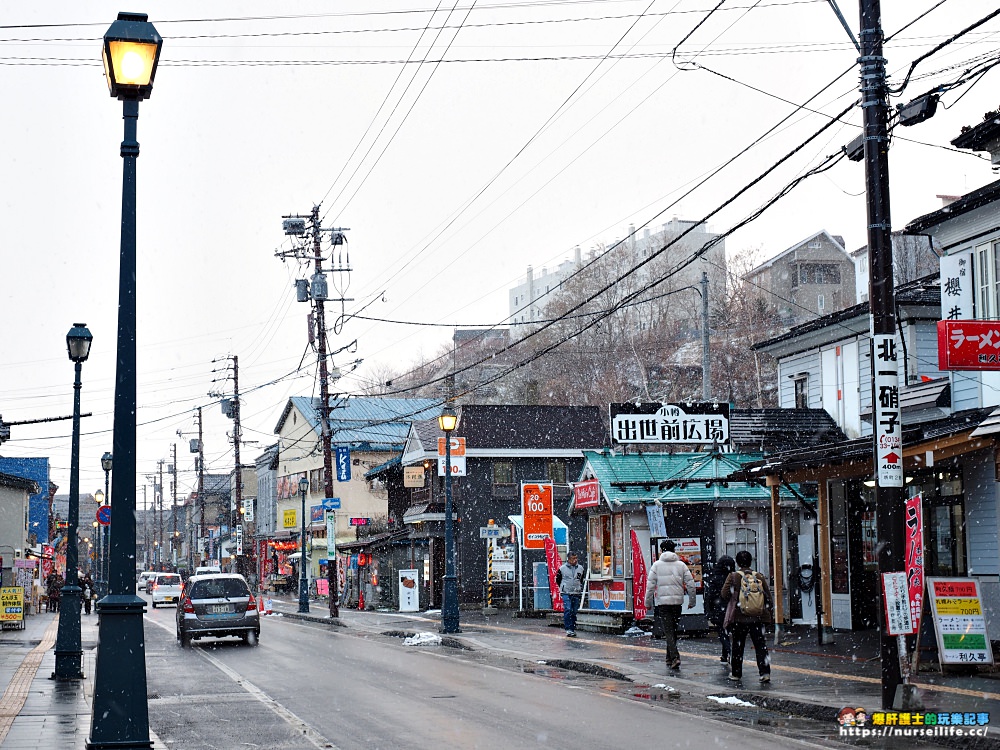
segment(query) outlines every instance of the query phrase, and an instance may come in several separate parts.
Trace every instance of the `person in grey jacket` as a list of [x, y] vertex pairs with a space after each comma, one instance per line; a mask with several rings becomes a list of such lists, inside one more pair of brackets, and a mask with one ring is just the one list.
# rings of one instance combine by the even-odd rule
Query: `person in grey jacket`
[[582, 597], [584, 580], [586, 575], [586, 568], [578, 563], [578, 556], [574, 551], [567, 554], [567, 562], [560, 567], [556, 574], [556, 581], [559, 588], [563, 603], [564, 624], [567, 637], [575, 637], [577, 614]]
[[688, 610], [695, 606], [696, 585], [693, 576], [686, 564], [675, 553], [676, 543], [669, 539], [662, 542], [660, 546], [661, 552], [659, 558], [651, 567], [647, 577], [645, 600], [647, 609], [654, 609], [654, 616], [662, 619], [666, 644], [666, 661], [670, 669], [675, 670], [679, 669], [681, 664], [676, 642], [678, 620], [686, 592], [688, 599]]

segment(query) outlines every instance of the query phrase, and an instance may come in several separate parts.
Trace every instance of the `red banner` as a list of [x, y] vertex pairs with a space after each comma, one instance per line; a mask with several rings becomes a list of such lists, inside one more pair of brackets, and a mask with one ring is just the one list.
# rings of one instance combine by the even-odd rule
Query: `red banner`
[[558, 584], [556, 582], [556, 575], [562, 563], [557, 548], [555, 540], [550, 537], [544, 540], [544, 548], [548, 571], [549, 585], [552, 602], [552, 610], [558, 612], [563, 612], [563, 604]]
[[922, 498], [920, 494], [906, 500], [905, 507], [905, 525], [906, 529], [905, 558], [908, 589], [908, 597], [911, 610], [911, 617], [915, 633], [919, 633], [921, 615], [924, 592], [924, 582], [922, 512]]
[[42, 583], [45, 586], [45, 581], [52, 573], [54, 569], [54, 564], [55, 550], [53, 546], [47, 545], [42, 545], [41, 577]]
[[633, 607], [634, 619], [638, 621], [644, 619], [647, 614], [645, 603], [645, 592], [647, 580], [647, 571], [644, 556], [635, 531], [633, 528], [630, 532], [632, 551], [633, 585]]
[[574, 508], [578, 508], [599, 507], [599, 501], [600, 493], [598, 480], [594, 479], [573, 484]]
[[1000, 370], [1000, 322], [979, 320], [942, 320], [937, 323], [939, 370]]

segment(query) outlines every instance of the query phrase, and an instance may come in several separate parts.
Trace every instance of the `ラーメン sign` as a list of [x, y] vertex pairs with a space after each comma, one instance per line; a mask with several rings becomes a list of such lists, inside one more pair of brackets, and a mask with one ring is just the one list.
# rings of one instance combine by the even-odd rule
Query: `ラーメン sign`
[[553, 489], [552, 484], [532, 483], [523, 483], [521, 487], [523, 521], [524, 525], [524, 549], [545, 549], [545, 539], [550, 538], [554, 539], [553, 526]]
[[646, 403], [620, 403], [610, 405], [611, 438], [613, 444], [700, 444], [711, 443], [722, 444], [729, 442], [729, 403], [702, 403], [678, 404]]

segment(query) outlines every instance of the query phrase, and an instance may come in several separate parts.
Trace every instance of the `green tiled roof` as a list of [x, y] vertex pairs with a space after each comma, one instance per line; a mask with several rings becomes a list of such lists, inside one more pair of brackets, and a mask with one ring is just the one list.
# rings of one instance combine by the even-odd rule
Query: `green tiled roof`
[[[758, 460], [762, 454], [752, 453], [645, 453], [613, 454], [609, 451], [584, 451], [585, 465], [584, 472], [591, 474], [599, 481], [604, 496], [613, 503], [630, 504], [647, 504], [655, 502], [727, 502], [759, 504], [770, 500], [770, 490], [756, 483], [750, 484], [744, 481], [729, 481], [727, 477], [741, 468], [742, 463]], [[787, 490], [782, 489], [782, 497], [794, 497]]]

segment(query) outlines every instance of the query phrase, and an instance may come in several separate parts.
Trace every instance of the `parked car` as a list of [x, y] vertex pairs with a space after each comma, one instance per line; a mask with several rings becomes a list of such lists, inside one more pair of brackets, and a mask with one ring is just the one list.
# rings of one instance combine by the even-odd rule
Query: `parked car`
[[175, 573], [157, 573], [150, 581], [148, 585], [148, 590], [151, 595], [152, 608], [156, 608], [160, 604], [171, 603], [175, 605], [179, 603], [182, 592], [182, 584], [180, 575]]
[[209, 637], [239, 636], [250, 646], [257, 646], [260, 630], [260, 620], [257, 608], [257, 602], [244, 578], [237, 574], [214, 573], [192, 576], [187, 582], [176, 614], [176, 636], [182, 647], [189, 647], [194, 639]]
[[148, 585], [150, 580], [156, 575], [156, 571], [144, 571], [139, 574], [138, 585], [138, 589], [148, 592]]

